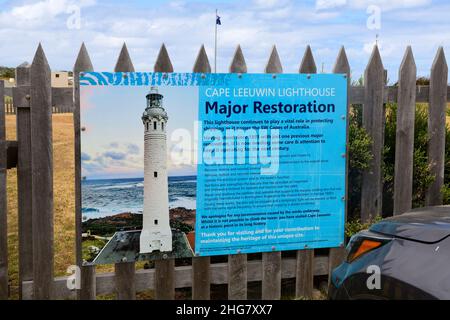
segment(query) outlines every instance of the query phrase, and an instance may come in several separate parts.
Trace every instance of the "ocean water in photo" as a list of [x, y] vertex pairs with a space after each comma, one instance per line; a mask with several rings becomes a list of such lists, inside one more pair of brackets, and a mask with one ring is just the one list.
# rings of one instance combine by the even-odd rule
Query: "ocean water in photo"
[[[121, 213], [142, 213], [143, 203], [143, 178], [130, 178], [126, 179], [82, 180], [82, 212], [83, 220], [104, 217]], [[196, 176], [181, 176], [179, 177], [169, 177], [168, 185], [169, 191], [169, 208], [183, 207], [187, 209], [196, 209]]]

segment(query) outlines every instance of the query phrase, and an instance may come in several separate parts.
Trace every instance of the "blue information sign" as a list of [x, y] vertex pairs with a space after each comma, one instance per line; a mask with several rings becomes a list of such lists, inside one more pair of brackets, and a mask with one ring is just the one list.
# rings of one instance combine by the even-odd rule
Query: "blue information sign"
[[290, 250], [309, 248], [338, 247], [343, 243], [344, 237], [346, 174], [346, 146], [347, 80], [344, 75], [334, 74], [288, 74], [275, 76], [267, 74], [245, 74], [231, 77], [226, 85], [199, 86], [199, 119], [201, 126], [199, 133], [199, 156], [197, 186], [197, 205], [195, 251], [199, 256]]

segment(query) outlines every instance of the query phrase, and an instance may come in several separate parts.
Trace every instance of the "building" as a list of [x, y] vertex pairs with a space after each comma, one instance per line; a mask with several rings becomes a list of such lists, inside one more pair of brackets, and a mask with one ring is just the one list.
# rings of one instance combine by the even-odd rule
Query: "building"
[[57, 88], [64, 88], [73, 86], [73, 79], [69, 74], [69, 72], [63, 71], [59, 71], [57, 72], [52, 72], [51, 75], [51, 86]]
[[14, 78], [0, 78], [0, 82], [2, 79], [4, 82], [4, 87], [6, 88], [10, 88], [15, 87], [16, 83]]
[[168, 117], [163, 105], [163, 96], [159, 94], [157, 88], [152, 87], [147, 97], [147, 106], [143, 114], [142, 119], [144, 126], [144, 194], [143, 221], [143, 227], [140, 238], [140, 253], [150, 253], [155, 251], [166, 252], [172, 251], [172, 234], [170, 226], [168, 195], [166, 128]]

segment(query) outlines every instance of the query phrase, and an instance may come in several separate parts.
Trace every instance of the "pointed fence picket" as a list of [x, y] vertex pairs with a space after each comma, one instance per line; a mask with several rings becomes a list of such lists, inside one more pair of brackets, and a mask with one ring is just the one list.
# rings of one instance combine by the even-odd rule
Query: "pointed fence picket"
[[[192, 275], [193, 279], [192, 294], [192, 298], [195, 300], [210, 300], [210, 257], [193, 257], [192, 260]], [[204, 45], [202, 45], [199, 52], [193, 67], [193, 73], [211, 73], [211, 68], [207, 54]]]
[[[174, 299], [175, 295], [175, 276], [174, 272], [175, 266], [175, 260], [170, 259], [168, 260], [163, 260], [155, 261], [155, 273], [154, 277], [155, 287], [155, 299], [162, 300], [170, 300]], [[160, 72], [169, 73], [173, 72], [173, 67], [170, 59], [165, 45], [163, 44], [158, 55], [156, 62], [154, 66], [154, 72]]]
[[[277, 300], [281, 298], [281, 251], [276, 251], [276, 247], [272, 247], [274, 252], [268, 252], [262, 253], [262, 300], [270, 300], [274, 299]], [[275, 79], [276, 74], [283, 73], [283, 69], [276, 46], [274, 44], [270, 56], [264, 71], [273, 75]]]
[[[115, 266], [116, 295], [117, 299], [122, 300], [136, 300], [135, 275], [135, 262], [127, 262], [125, 261], [120, 263], [116, 263]], [[128, 51], [126, 44], [124, 43], [114, 70], [116, 72], [134, 72], [135, 70]]]
[[[313, 292], [313, 280], [314, 276], [313, 272], [314, 254], [314, 250], [308, 249], [306, 245], [304, 249], [297, 251], [297, 265], [296, 288], [296, 296], [311, 299]], [[313, 74], [317, 72], [316, 64], [312, 52], [311, 47], [308, 45], [305, 52], [299, 69], [299, 73], [306, 74]]]
[[429, 140], [428, 149], [428, 159], [431, 170], [431, 174], [435, 176], [435, 179], [429, 187], [426, 196], [426, 204], [431, 206], [434, 205], [441, 205], [443, 200], [442, 189], [444, 182], [445, 145], [445, 132], [448, 96], [448, 88], [447, 84], [448, 78], [448, 68], [443, 48], [441, 46], [438, 51], [432, 66], [431, 71], [429, 91], [429, 106], [428, 129]]
[[[228, 300], [247, 300], [247, 254], [237, 254], [235, 255], [228, 255]], [[247, 73], [247, 68], [245, 59], [240, 45], [238, 45], [234, 54], [229, 70], [230, 73]]]
[[82, 252], [82, 231], [81, 224], [82, 220], [81, 207], [81, 137], [80, 114], [80, 90], [79, 77], [81, 72], [86, 72], [93, 71], [93, 67], [85, 45], [83, 42], [81, 46], [74, 67], [73, 107], [74, 135], [75, 174], [75, 207], [76, 259], [76, 263], [81, 273], [80, 287], [77, 291], [77, 298], [84, 300], [94, 300], [96, 296], [95, 265], [83, 265]]
[[408, 211], [412, 208], [413, 164], [414, 142], [414, 125], [416, 102], [416, 67], [411, 47], [408, 47], [400, 67], [398, 86], [398, 98], [396, 135], [394, 197], [394, 215], [401, 214]]
[[[347, 127], [349, 126], [349, 122], [350, 98], [349, 94], [350, 92], [350, 73], [351, 71], [347, 56], [344, 47], [341, 47], [333, 69], [333, 73], [345, 74], [347, 78], [347, 115], [344, 117], [347, 123]], [[332, 270], [338, 266], [344, 260], [346, 252], [345, 248], [344, 243], [338, 248], [331, 248], [329, 252], [329, 274], [331, 274]], [[348, 155], [349, 137], [349, 133], [347, 132], [346, 142], [347, 148], [347, 155]], [[347, 201], [345, 210], [346, 212], [345, 221], [347, 221], [347, 209], [349, 205]], [[343, 201], [346, 201], [348, 192], [346, 189]], [[346, 188], [348, 188], [348, 176], [346, 176]], [[332, 277], [328, 277], [328, 283], [329, 285]], [[346, 166], [348, 172], [348, 157], [347, 158]]]
[[[156, 299], [175, 299], [175, 288], [192, 288], [192, 299], [210, 299], [212, 285], [228, 285], [228, 299], [247, 299], [247, 283], [257, 281], [262, 282], [262, 299], [281, 299], [281, 279], [296, 278], [296, 297], [312, 297], [313, 276], [325, 276], [344, 259], [345, 251], [342, 247], [330, 249], [328, 256], [314, 254], [314, 250], [299, 250], [296, 258], [282, 258], [281, 253], [276, 251], [262, 254], [262, 260], [248, 260], [245, 254], [229, 255], [228, 262], [212, 263], [209, 257], [194, 257], [191, 265], [175, 267], [175, 260], [156, 261], [154, 269], [136, 270], [133, 262], [117, 263], [113, 273], [97, 273], [94, 265], [83, 263], [81, 252], [81, 195], [80, 94], [79, 73], [94, 70], [85, 45], [82, 44], [74, 68], [74, 88], [50, 88], [50, 69], [41, 46], [37, 49], [32, 65], [22, 64], [16, 68], [17, 87], [6, 89], [0, 80], [0, 300], [9, 296], [6, 208], [6, 169], [17, 166], [18, 186], [20, 299], [76, 298], [81, 299], [95, 299], [98, 294], [116, 294], [117, 299], [136, 299], [136, 292], [152, 289]], [[429, 136], [428, 159], [432, 173], [437, 177], [427, 191], [427, 204], [438, 205], [442, 203], [441, 189], [444, 182], [445, 120], [447, 104], [450, 100], [450, 89], [447, 84], [448, 70], [443, 49], [439, 48], [431, 69], [430, 86], [415, 86], [416, 68], [411, 48], [408, 47], [400, 67], [398, 86], [386, 86], [386, 75], [378, 48], [375, 46], [365, 72], [364, 86], [350, 86], [350, 67], [344, 48], [340, 50], [332, 72], [346, 75], [348, 83], [348, 104], [363, 104], [363, 125], [373, 140], [372, 150], [374, 157], [369, 168], [363, 173], [361, 206], [363, 222], [381, 212], [383, 183], [381, 173], [384, 126], [384, 103], [398, 102], [397, 116], [394, 213], [400, 214], [411, 209], [414, 124], [414, 108], [416, 103], [429, 103]], [[73, 112], [75, 136], [75, 190], [76, 260], [81, 272], [81, 288], [71, 290], [67, 288], [67, 277], [53, 277], [53, 199], [52, 114], [56, 112]], [[154, 66], [154, 72], [174, 72], [166, 46], [162, 44]], [[127, 47], [124, 43], [114, 70], [123, 73], [135, 71]], [[5, 131], [5, 114], [17, 114], [17, 144], [6, 140]], [[274, 45], [264, 71], [276, 77], [283, 69], [277, 50]], [[247, 67], [242, 50], [239, 45], [234, 54], [229, 71], [233, 73], [247, 73]], [[299, 68], [300, 73], [316, 73], [317, 69], [311, 49], [308, 45]], [[194, 65], [193, 72], [210, 73], [211, 69], [205, 49], [202, 45]], [[18, 159], [16, 163], [9, 163], [10, 156], [15, 152]], [[5, 95], [13, 96], [13, 104], [5, 103]], [[348, 120], [348, 113], [342, 120]]]
[[33, 280], [33, 262], [32, 215], [32, 174], [31, 151], [31, 140], [30, 87], [30, 65], [26, 64], [22, 64], [16, 68], [16, 80], [17, 86], [13, 96], [14, 107], [17, 111], [16, 116], [16, 134], [17, 140], [21, 142], [18, 145], [18, 154], [23, 155], [18, 158], [17, 169], [18, 206], [19, 228], [22, 232], [19, 235], [19, 296], [21, 296], [21, 282], [26, 281]]
[[382, 150], [384, 142], [384, 107], [383, 103], [384, 91], [384, 69], [379, 51], [377, 46], [375, 46], [364, 75], [364, 87], [363, 126], [372, 139], [372, 143], [371, 150], [373, 157], [369, 165], [369, 169], [363, 172], [362, 183], [361, 210], [361, 221], [366, 222], [378, 215], [381, 215], [382, 205], [382, 177], [381, 173], [382, 157]]

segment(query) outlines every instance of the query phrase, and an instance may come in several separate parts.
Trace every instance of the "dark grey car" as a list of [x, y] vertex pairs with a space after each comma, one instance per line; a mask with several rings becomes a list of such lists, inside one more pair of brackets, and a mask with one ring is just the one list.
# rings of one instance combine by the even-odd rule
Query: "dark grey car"
[[373, 225], [369, 230], [360, 232], [352, 237], [347, 247], [347, 260], [332, 271], [329, 292], [329, 299], [450, 299], [450, 206], [437, 206], [417, 209], [402, 215], [386, 219]]

